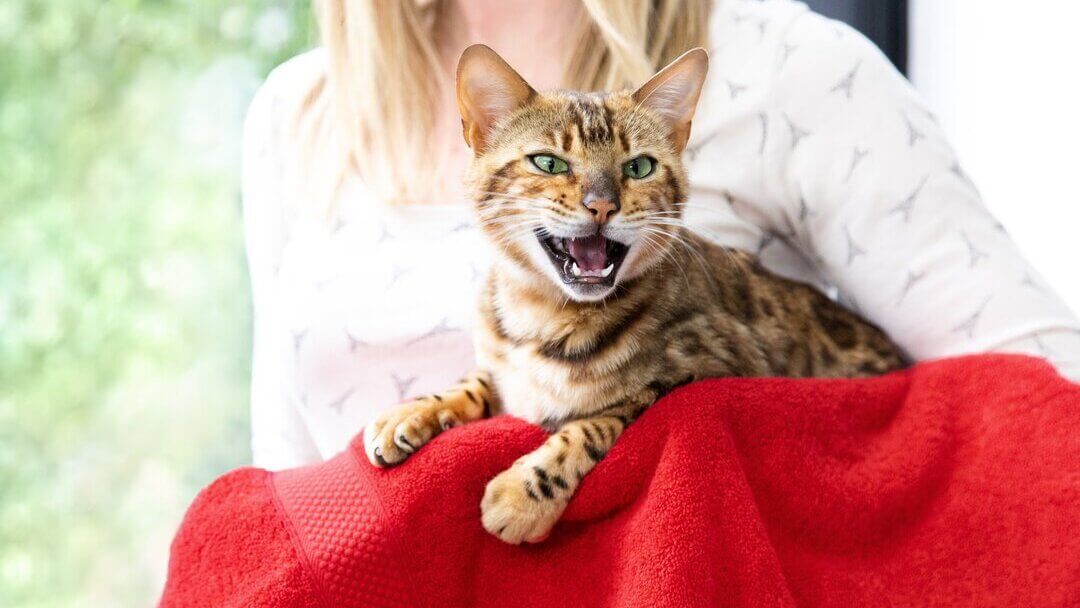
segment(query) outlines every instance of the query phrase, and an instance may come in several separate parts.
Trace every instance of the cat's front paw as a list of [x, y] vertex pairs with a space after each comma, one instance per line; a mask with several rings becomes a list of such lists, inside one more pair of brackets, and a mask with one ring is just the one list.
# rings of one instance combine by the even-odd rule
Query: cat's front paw
[[517, 464], [488, 482], [481, 504], [482, 524], [486, 530], [505, 542], [516, 545], [525, 542], [535, 543], [545, 539], [565, 509], [568, 497], [552, 493], [550, 486], [539, 487], [534, 473], [523, 465]]
[[450, 408], [442, 407], [440, 400], [433, 398], [426, 398], [400, 405], [379, 415], [375, 420], [364, 428], [364, 441], [365, 453], [372, 464], [381, 467], [389, 467], [400, 463], [443, 430], [459, 424], [459, 420]]

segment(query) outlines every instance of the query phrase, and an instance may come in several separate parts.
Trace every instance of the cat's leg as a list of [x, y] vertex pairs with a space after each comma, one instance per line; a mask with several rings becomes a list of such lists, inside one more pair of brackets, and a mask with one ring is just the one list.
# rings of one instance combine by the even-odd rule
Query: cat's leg
[[565, 423], [537, 449], [519, 459], [507, 470], [497, 476], [488, 483], [481, 503], [482, 523], [485, 529], [507, 543], [538, 542], [546, 538], [584, 477], [609, 450], [631, 421], [656, 399], [655, 393], [650, 391], [638, 399], [606, 409], [598, 415]]
[[446, 391], [401, 404], [381, 414], [364, 429], [364, 439], [365, 453], [372, 464], [382, 467], [392, 466], [401, 462], [443, 430], [488, 416], [499, 405], [489, 372], [478, 371], [471, 374]]

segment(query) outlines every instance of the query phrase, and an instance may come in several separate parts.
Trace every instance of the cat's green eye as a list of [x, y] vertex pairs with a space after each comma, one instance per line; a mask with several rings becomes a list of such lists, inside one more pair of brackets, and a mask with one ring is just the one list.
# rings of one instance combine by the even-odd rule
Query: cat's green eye
[[628, 161], [623, 166], [623, 173], [628, 177], [635, 179], [641, 179], [646, 177], [654, 171], [655, 167], [655, 161], [647, 156], [641, 156]]
[[529, 157], [531, 161], [537, 168], [546, 173], [551, 174], [558, 174], [567, 173], [569, 169], [568, 164], [563, 160], [555, 156], [544, 154], [539, 154]]

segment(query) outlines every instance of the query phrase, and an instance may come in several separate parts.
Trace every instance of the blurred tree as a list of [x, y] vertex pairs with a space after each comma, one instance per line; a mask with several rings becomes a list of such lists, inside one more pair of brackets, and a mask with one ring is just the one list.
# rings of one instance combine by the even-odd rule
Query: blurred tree
[[3, 0], [0, 4], [0, 606], [152, 606], [162, 582], [169, 539], [193, 494], [220, 472], [249, 461], [247, 407], [250, 314], [238, 199], [240, 127], [248, 99], [270, 68], [303, 49], [311, 40], [310, 8], [306, 0]]

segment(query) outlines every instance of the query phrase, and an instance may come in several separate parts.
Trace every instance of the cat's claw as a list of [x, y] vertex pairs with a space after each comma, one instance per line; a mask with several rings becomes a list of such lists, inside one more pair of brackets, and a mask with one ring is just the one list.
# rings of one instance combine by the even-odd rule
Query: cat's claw
[[444, 429], [450, 427], [446, 424], [448, 417], [443, 409], [426, 401], [416, 401], [400, 405], [382, 414], [364, 429], [364, 440], [365, 453], [372, 464], [376, 466], [386, 468], [400, 463]]

